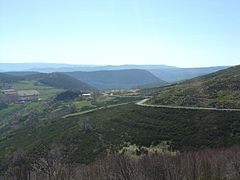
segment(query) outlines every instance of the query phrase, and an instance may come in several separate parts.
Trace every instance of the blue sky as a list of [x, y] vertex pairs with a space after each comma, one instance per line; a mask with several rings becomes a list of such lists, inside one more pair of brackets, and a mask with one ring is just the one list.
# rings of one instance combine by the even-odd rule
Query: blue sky
[[222, 65], [231, 65], [240, 64], [240, 0], [201, 0], [201, 1], [189, 0], [100, 0], [0, 0], [0, 62], [40, 62], [59, 63], [82, 64], [96, 64], [101, 65], [110, 64], [114, 65], [123, 64], [164, 64], [185, 67], [192, 67]]

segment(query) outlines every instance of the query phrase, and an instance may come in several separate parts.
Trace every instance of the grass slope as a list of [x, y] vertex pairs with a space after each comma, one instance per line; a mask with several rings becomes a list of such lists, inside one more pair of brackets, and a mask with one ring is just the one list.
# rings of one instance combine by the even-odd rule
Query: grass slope
[[154, 92], [155, 96], [151, 99], [150, 103], [155, 104], [169, 105], [192, 106], [212, 107], [223, 108], [240, 108], [240, 66], [236, 66], [221, 71], [197, 78], [180, 83], [160, 88], [145, 90], [146, 91]]
[[145, 70], [134, 69], [130, 69], [128, 70], [116, 70], [104, 71], [84, 72], [68, 72], [67, 74], [84, 82], [86, 82], [95, 87], [99, 89], [127, 89], [146, 86], [153, 85], [161, 85], [165, 83], [165, 82], [159, 79], [155, 76], [149, 72]]
[[183, 110], [159, 108], [146, 108], [138, 106], [134, 104], [130, 104], [111, 108], [104, 109], [90, 113], [78, 116], [66, 118], [62, 118], [44, 122], [41, 126], [34, 126], [28, 125], [16, 131], [0, 141], [0, 155], [1, 159], [9, 158], [16, 149], [21, 148], [32, 152], [36, 155], [42, 152], [44, 146], [54, 143], [59, 143], [65, 145], [69, 160], [76, 162], [87, 163], [91, 162], [98, 157], [105, 155], [110, 151], [117, 151], [129, 143], [139, 146], [145, 146], [156, 145], [162, 142], [168, 142], [174, 150], [197, 149], [207, 147], [218, 147], [229, 146], [240, 143], [240, 112], [220, 112], [200, 110]]

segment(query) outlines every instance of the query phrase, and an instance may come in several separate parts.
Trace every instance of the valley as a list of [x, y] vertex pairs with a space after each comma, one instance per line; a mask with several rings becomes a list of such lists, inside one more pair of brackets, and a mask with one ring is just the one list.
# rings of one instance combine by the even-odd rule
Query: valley
[[[48, 149], [53, 146], [64, 147], [64, 163], [89, 166], [103, 158], [107, 158], [114, 154], [139, 158], [156, 153], [174, 156], [179, 154], [203, 150], [209, 148], [229, 148], [240, 143], [240, 120], [240, 110], [238, 104], [238, 72], [239, 67], [238, 66], [183, 82], [169, 84], [161, 84], [161, 80], [154, 88], [149, 80], [149, 87], [135, 88], [128, 88], [116, 89], [114, 85], [109, 89], [98, 89], [92, 84], [88, 85], [85, 78], [76, 78], [65, 73], [38, 73], [30, 74], [22, 73], [1, 74], [0, 79], [1, 84], [0, 129], [0, 154], [1, 174], [7, 171], [10, 161], [19, 150], [27, 153], [29, 163], [33, 164], [38, 161], [48, 153]], [[205, 95], [206, 99], [194, 97], [200, 97], [201, 93]], [[120, 81], [113, 78], [110, 83]], [[234, 96], [229, 106], [229, 98]], [[214, 104], [213, 102], [225, 104], [224, 105]], [[208, 101], [212, 101], [211, 107]]]
[[37, 1], [25, 0], [0, 0], [0, 180], [240, 180], [240, 30], [240, 1], [200, 0], [202, 1], [186, 0], [165, 1], [157, 0], [41, 0]]

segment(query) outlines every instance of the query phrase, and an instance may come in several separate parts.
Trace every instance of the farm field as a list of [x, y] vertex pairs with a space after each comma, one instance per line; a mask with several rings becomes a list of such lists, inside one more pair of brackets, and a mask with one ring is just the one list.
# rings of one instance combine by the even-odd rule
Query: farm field
[[54, 96], [59, 93], [64, 91], [63, 89], [59, 89], [52, 87], [44, 85], [36, 81], [32, 80], [33, 81], [21, 81], [13, 84], [12, 87], [14, 89], [17, 91], [24, 90], [35, 90], [39, 92], [39, 98], [43, 99], [43, 100]]

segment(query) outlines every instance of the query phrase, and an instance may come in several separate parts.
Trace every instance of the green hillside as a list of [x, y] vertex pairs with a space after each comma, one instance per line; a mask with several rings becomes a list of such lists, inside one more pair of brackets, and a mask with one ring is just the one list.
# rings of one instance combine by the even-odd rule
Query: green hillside
[[80, 81], [76, 79], [71, 77], [64, 74], [58, 73], [51, 73], [53, 74], [49, 74], [49, 76], [45, 78], [39, 80], [39, 82], [40, 82], [46, 85], [58, 88], [67, 89], [78, 89], [84, 91], [91, 91], [96, 89], [86, 83]]
[[35, 82], [35, 85], [39, 85], [39, 86], [43, 85], [59, 89], [74, 89], [84, 91], [92, 91], [96, 89], [92, 87], [92, 86], [86, 83], [67, 75], [62, 73], [49, 73], [23, 72], [12, 72], [8, 73], [1, 73], [0, 76], [0, 83], [7, 83], [14, 86], [14, 83], [22, 84], [20, 83], [24, 82], [24, 84], [29, 84], [26, 82]]
[[138, 106], [133, 104], [129, 104], [100, 110], [94, 112], [72, 117], [45, 121], [38, 125], [27, 125], [17, 130], [13, 133], [6, 137], [1, 139], [0, 144], [0, 156], [2, 160], [11, 156], [14, 151], [20, 148], [32, 152], [35, 156], [42, 152], [49, 144], [63, 144], [67, 149], [68, 159], [74, 162], [88, 163], [93, 161], [98, 157], [104, 156], [109, 152], [114, 151], [118, 151], [124, 146], [128, 146], [128, 144], [135, 144], [140, 147], [144, 146], [146, 147], [158, 145], [163, 142], [167, 142], [173, 150], [182, 150], [197, 149], [207, 147], [222, 147], [240, 143], [239, 131], [240, 123], [240, 112], [221, 112], [201, 110], [184, 110], [160, 108], [149, 108]]
[[160, 88], [145, 90], [145, 94], [147, 91], [154, 92], [155, 96], [151, 99], [149, 103], [155, 104], [168, 105], [193, 106], [209, 107], [224, 108], [240, 108], [240, 66], [236, 66], [221, 71], [197, 78], [180, 83]]
[[127, 89], [140, 87], [149, 86], [157, 86], [165, 84], [166, 82], [159, 79], [155, 76], [149, 72], [145, 70], [133, 69], [129, 69], [125, 70], [115, 70], [103, 71], [83, 72], [71, 72], [65, 73], [84, 82], [86, 82], [98, 89]]
[[22, 80], [22, 78], [20, 77], [9, 75], [4, 73], [0, 73], [0, 86], [2, 82], [3, 83], [12, 83], [16, 82], [20, 80]]

